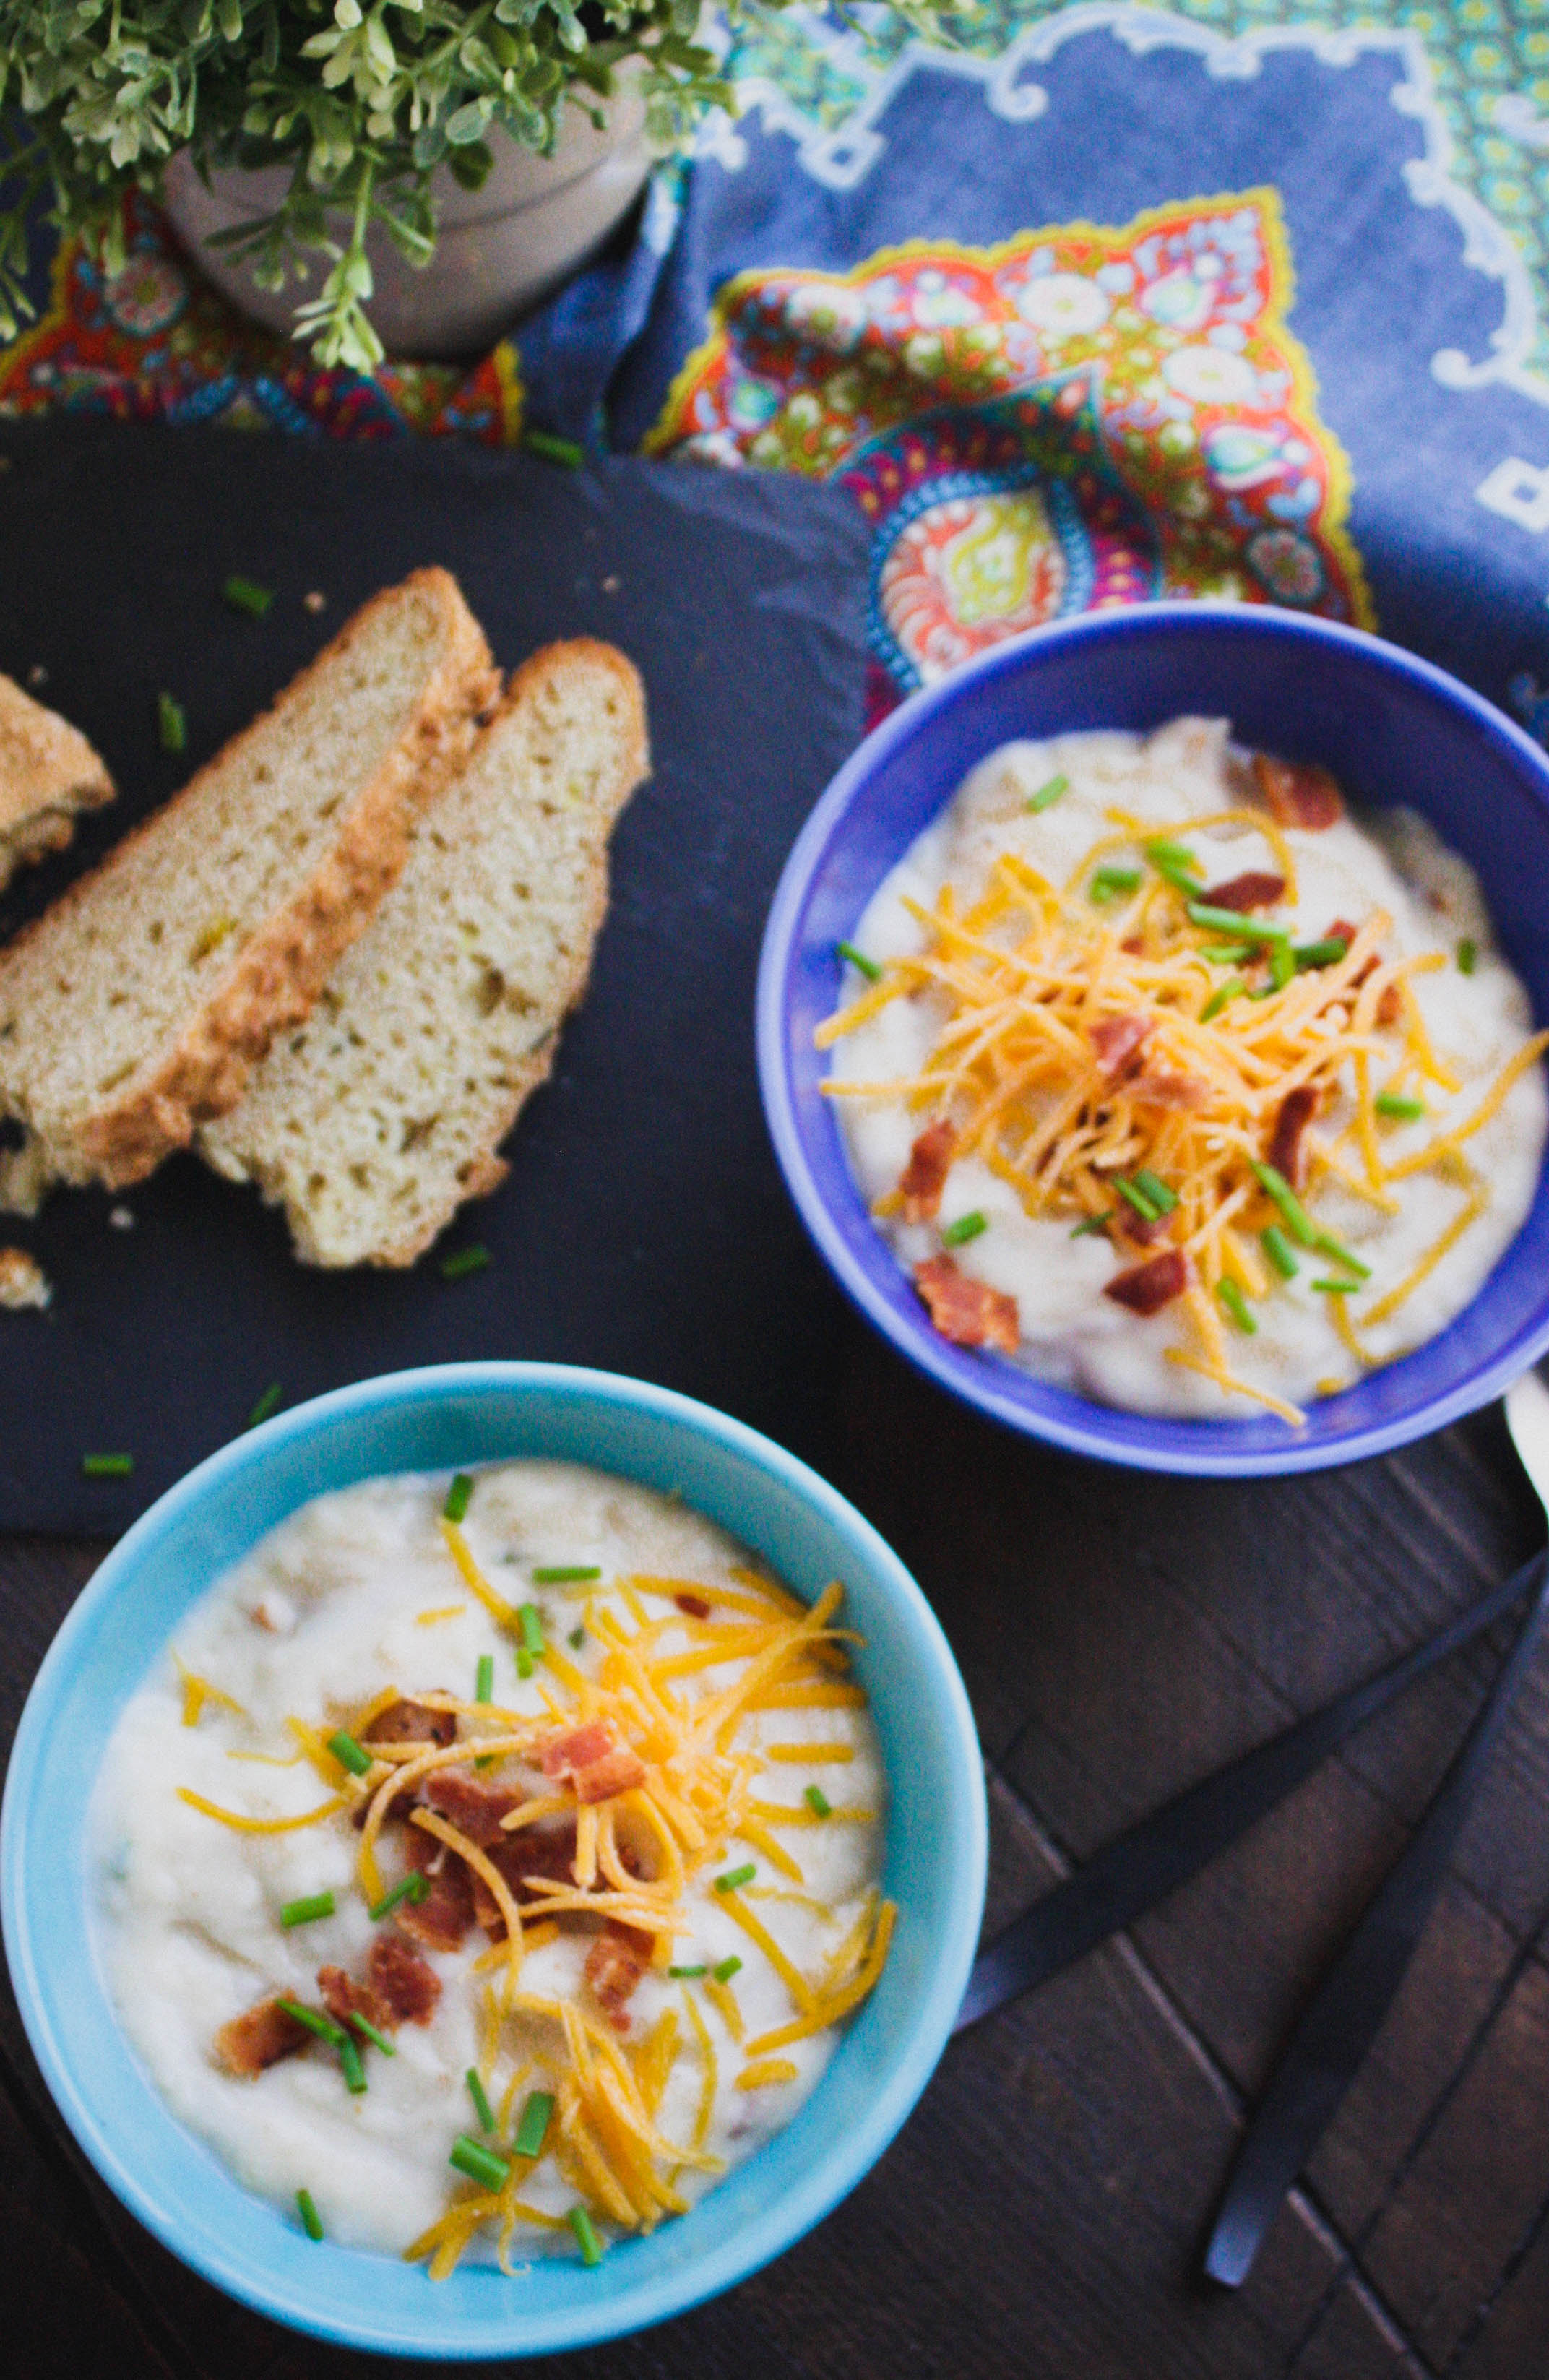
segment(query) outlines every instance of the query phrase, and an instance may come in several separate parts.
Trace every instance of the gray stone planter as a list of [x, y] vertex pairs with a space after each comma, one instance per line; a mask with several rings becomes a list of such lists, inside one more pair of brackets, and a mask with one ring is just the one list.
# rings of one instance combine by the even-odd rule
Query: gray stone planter
[[[435, 254], [421, 271], [408, 264], [379, 225], [369, 234], [368, 250], [375, 285], [368, 312], [390, 357], [457, 358], [489, 348], [515, 318], [575, 271], [616, 226], [644, 185], [653, 161], [645, 136], [645, 109], [636, 91], [625, 81], [608, 103], [607, 128], [599, 134], [577, 106], [569, 107], [552, 158], [538, 158], [495, 132], [495, 164], [480, 191], [464, 191], [443, 167], [434, 180], [440, 230]], [[205, 275], [240, 310], [272, 329], [289, 332], [293, 308], [319, 291], [327, 261], [314, 256], [309, 280], [274, 293], [259, 288], [248, 271], [205, 245], [210, 237], [272, 212], [290, 183], [289, 168], [215, 174], [207, 190], [185, 152], [173, 158], [164, 176], [168, 219]]]

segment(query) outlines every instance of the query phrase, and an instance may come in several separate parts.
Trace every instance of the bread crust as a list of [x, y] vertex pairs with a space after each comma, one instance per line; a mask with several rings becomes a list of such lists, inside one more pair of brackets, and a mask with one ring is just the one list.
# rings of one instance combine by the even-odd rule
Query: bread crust
[[406, 863], [411, 820], [439, 793], [471, 749], [480, 719], [498, 692], [499, 677], [483, 635], [450, 572], [432, 565], [371, 599], [251, 724], [234, 738], [159, 812], [132, 830], [105, 860], [67, 890], [55, 905], [11, 944], [12, 953], [79, 909], [102, 874], [131, 861], [138, 844], [191, 802], [207, 778], [263, 733], [273, 715], [368, 632], [375, 614], [412, 588], [433, 594], [447, 616], [447, 646], [408, 727], [353, 801], [333, 845], [307, 882], [246, 941], [221, 984], [201, 1006], [157, 1067], [88, 1115], [63, 1148], [46, 1133], [49, 1157], [63, 1178], [120, 1188], [145, 1178], [168, 1153], [189, 1145], [198, 1123], [230, 1111], [276, 1034], [304, 1021], [338, 959], [365, 929]]
[[[513, 675], [489, 726], [492, 728], [538, 683], [568, 662], [578, 661], [605, 669], [614, 677], [626, 708], [625, 752], [606, 831], [600, 840], [587, 885], [584, 932], [578, 936], [574, 962], [554, 1026], [527, 1060], [478, 1158], [474, 1173], [413, 1236], [372, 1254], [365, 1260], [377, 1269], [403, 1269], [414, 1265], [466, 1202], [492, 1193], [505, 1178], [510, 1167], [498, 1152], [528, 1099], [552, 1073], [564, 1021], [581, 1002], [589, 981], [597, 941], [607, 915], [610, 898], [610, 831], [629, 797], [649, 773], [650, 759], [644, 688], [637, 670], [623, 652], [600, 640], [585, 638], [552, 644], [533, 654]], [[300, 1249], [297, 1217], [290, 1218]]]
[[10, 679], [0, 673], [0, 892], [5, 889], [16, 868], [67, 846], [73, 836], [75, 814], [113, 800], [115, 789], [110, 773], [86, 737], [62, 716], [36, 701]]

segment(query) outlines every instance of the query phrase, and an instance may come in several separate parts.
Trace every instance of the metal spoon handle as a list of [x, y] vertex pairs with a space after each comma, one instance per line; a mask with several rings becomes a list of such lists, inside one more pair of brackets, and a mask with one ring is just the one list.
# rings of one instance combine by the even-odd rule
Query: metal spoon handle
[[[1362, 2063], [1417, 1948], [1484, 1768], [1539, 1644], [1549, 1608], [1549, 1565], [1543, 1583], [1480, 1714], [1418, 1829], [1361, 1916], [1321, 1984], [1273, 2074], [1235, 2161], [1204, 2260], [1205, 2273], [1225, 2286], [1236, 2287], [1246, 2277], [1286, 2192], [1301, 2171]], [[1549, 1563], [1542, 1555], [1529, 1572]]]
[[1189, 1790], [1120, 1835], [1004, 1930], [974, 1963], [954, 2030], [959, 2033], [1043, 1982], [1144, 1913], [1200, 1870], [1300, 1784], [1341, 1742], [1427, 1671], [1488, 1627], [1531, 1589], [1543, 1557], [1537, 1556], [1422, 1644], [1372, 1677]]

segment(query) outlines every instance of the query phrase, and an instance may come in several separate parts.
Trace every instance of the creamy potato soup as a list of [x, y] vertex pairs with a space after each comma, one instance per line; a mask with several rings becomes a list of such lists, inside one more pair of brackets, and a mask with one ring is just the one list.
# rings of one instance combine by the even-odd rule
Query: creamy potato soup
[[1476, 878], [1412, 811], [1392, 810], [1355, 822], [1326, 771], [1234, 747], [1228, 722], [1182, 717], [1148, 737], [1101, 732], [1005, 746], [984, 761], [882, 884], [846, 945], [842, 1008], [819, 1030], [856, 1180], [940, 1333], [1111, 1405], [1153, 1414], [1215, 1418], [1266, 1407], [1294, 1427], [1305, 1406], [1433, 1337], [1472, 1299], [1531, 1208], [1549, 1115], [1527, 991], [1497, 953]]
[[420, 2258], [441, 2278], [465, 2252], [513, 2262], [552, 2249], [595, 2262], [610, 2240], [684, 2211], [799, 2108], [886, 1960], [894, 1912], [879, 1896], [886, 1789], [873, 1725], [846, 1654], [839, 1585], [807, 1609], [716, 1526], [657, 1493], [566, 1463], [518, 1461], [459, 1477], [388, 1476], [318, 1499], [290, 1518], [196, 1605], [116, 1727], [93, 1798], [100, 1950], [122, 2024], [175, 2115], [312, 2235]]

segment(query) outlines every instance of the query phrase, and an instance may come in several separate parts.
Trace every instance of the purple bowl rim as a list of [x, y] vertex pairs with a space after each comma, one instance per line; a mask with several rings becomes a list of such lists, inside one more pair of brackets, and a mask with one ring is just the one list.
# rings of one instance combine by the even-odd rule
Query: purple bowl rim
[[[1178, 1447], [1172, 1435], [1187, 1423], [1099, 1404], [1022, 1373], [1014, 1393], [999, 1388], [998, 1367], [968, 1372], [968, 1359], [883, 1300], [839, 1231], [811, 1170], [786, 1061], [788, 989], [804, 912], [818, 866], [872, 774], [940, 711], [955, 707], [986, 681], [1015, 671], [1029, 650], [1101, 644], [1188, 626], [1343, 648], [1361, 662], [1450, 706], [1522, 764], [1542, 806], [1549, 815], [1549, 757], [1497, 707], [1437, 665], [1369, 631], [1273, 605], [1171, 600], [1078, 615], [1007, 639], [911, 696], [865, 736], [819, 797], [791, 849], [770, 905], [761, 950], [756, 997], [756, 1061], [766, 1120], [782, 1174], [805, 1227], [841, 1287], [901, 1354], [946, 1390], [1022, 1435], [1102, 1462], [1180, 1476], [1236, 1477], [1282, 1475], [1329, 1468], [1391, 1451], [1488, 1404], [1549, 1348], [1549, 1289], [1539, 1318], [1447, 1393], [1423, 1400], [1404, 1413], [1311, 1443], [1248, 1449]], [[1041, 1389], [1060, 1396], [1077, 1417], [1025, 1402]]]

